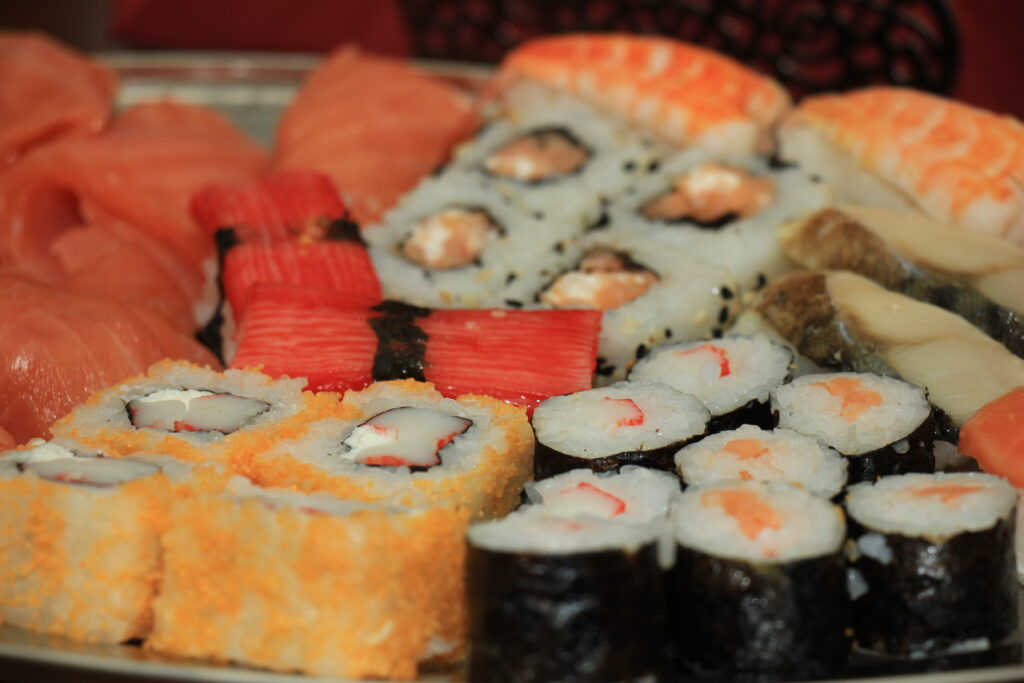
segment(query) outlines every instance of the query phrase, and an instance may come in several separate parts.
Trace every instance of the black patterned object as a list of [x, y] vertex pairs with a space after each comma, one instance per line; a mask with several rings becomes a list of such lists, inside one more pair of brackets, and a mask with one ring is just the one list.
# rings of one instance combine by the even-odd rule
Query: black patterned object
[[538, 35], [576, 31], [617, 32], [666, 35], [718, 50], [782, 81], [794, 96], [878, 84], [892, 84], [947, 94], [954, 84], [959, 56], [959, 40], [952, 14], [945, 0], [401, 0], [415, 40], [415, 50], [418, 57], [470, 61], [497, 62], [509, 48]]

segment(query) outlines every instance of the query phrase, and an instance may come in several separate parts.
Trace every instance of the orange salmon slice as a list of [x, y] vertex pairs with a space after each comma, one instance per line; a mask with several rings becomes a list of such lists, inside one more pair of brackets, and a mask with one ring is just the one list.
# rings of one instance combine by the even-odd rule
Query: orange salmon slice
[[706, 492], [702, 497], [702, 503], [705, 508], [719, 507], [729, 516], [736, 520], [739, 525], [741, 533], [752, 541], [757, 539], [765, 530], [770, 529], [776, 530], [782, 528], [781, 520], [776, 511], [755, 492], [744, 490], [726, 490]]
[[840, 377], [824, 382], [818, 382], [813, 385], [822, 387], [832, 395], [842, 398], [842, 403], [839, 416], [849, 421], [854, 421], [865, 411], [872, 407], [882, 404], [882, 396], [877, 392], [864, 388], [859, 379], [845, 377]]
[[726, 443], [723, 450], [731, 454], [735, 455], [741, 460], [757, 459], [770, 453], [770, 449], [764, 446], [762, 442], [756, 439], [734, 439]]

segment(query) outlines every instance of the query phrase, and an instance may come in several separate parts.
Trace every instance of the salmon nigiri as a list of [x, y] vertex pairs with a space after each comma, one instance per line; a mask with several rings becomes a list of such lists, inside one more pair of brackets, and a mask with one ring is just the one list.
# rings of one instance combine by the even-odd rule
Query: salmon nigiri
[[421, 73], [405, 63], [396, 60], [367, 56], [350, 47], [335, 52], [311, 75], [282, 120], [277, 133], [276, 164], [279, 169], [308, 168], [324, 172], [333, 179], [357, 222], [371, 225], [411, 187], [446, 159], [450, 147], [472, 129], [475, 120], [472, 99], [458, 88]]
[[117, 79], [111, 70], [74, 53], [42, 35], [31, 33], [0, 32], [0, 128], [0, 166], [10, 163], [31, 148], [61, 136], [77, 133], [97, 134], [108, 121]]
[[11, 276], [1, 276], [0, 281], [0, 393], [5, 397], [0, 404], [0, 425], [19, 442], [45, 435], [47, 426], [83, 401], [93, 392], [145, 369], [154, 362], [166, 357], [186, 359], [196, 363], [215, 365], [217, 361], [189, 335], [174, 328], [160, 315], [141, 305], [122, 303], [60, 291]]
[[712, 51], [667, 38], [603, 34], [572, 34], [535, 39], [512, 51], [503, 63], [498, 78], [499, 84], [522, 77], [572, 92], [645, 128], [649, 128], [673, 143], [703, 145], [722, 152], [763, 152], [771, 150], [771, 128], [791, 104], [788, 95], [778, 83]]
[[960, 228], [1002, 237], [1024, 246], [1024, 128], [1019, 121], [932, 95], [901, 88], [875, 87], [838, 95], [822, 95], [806, 99], [785, 120], [779, 131], [782, 157], [799, 162], [807, 171], [819, 174], [837, 190], [839, 200], [898, 209], [914, 208]]

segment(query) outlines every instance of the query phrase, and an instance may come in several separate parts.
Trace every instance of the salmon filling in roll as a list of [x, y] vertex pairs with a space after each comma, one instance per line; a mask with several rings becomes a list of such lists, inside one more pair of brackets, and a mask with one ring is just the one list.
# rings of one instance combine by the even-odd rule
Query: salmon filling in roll
[[707, 163], [675, 178], [669, 191], [647, 203], [640, 211], [648, 220], [661, 220], [671, 222], [689, 220], [701, 225], [714, 226], [753, 215], [766, 206], [774, 199], [775, 187], [771, 180], [757, 177], [745, 169], [721, 163]]
[[567, 130], [559, 128], [548, 128], [534, 131], [516, 139], [501, 148], [484, 160], [484, 170], [493, 175], [528, 183], [535, 183], [576, 173], [588, 162], [591, 153]]
[[597, 248], [585, 255], [576, 270], [562, 274], [540, 296], [541, 302], [559, 308], [582, 306], [605, 310], [617, 308], [645, 294], [659, 280], [658, 276], [626, 255], [606, 248]]
[[491, 216], [484, 209], [451, 207], [424, 218], [416, 223], [409, 236], [401, 245], [401, 252], [406, 259], [423, 267], [440, 270], [463, 267], [475, 263], [484, 249], [499, 237], [502, 231]]

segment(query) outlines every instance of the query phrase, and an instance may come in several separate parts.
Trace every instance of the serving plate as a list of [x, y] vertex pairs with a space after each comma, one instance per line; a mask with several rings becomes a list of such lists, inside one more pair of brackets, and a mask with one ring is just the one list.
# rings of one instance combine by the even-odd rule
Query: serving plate
[[[217, 108], [256, 140], [270, 148], [278, 120], [307, 75], [321, 59], [317, 56], [222, 53], [108, 53], [97, 56], [119, 72], [121, 80], [117, 106], [165, 98]], [[251, 681], [255, 683], [308, 683], [333, 679], [267, 672], [230, 665], [219, 665], [157, 655], [135, 645], [94, 645], [33, 633], [9, 626], [0, 626], [0, 681], [48, 680], [93, 682], [112, 681]], [[860, 660], [851, 673], [855, 678], [834, 679], [829, 683], [850, 683], [854, 681], [880, 683], [998, 683], [1024, 680], [1021, 649], [1019, 644], [985, 654], [995, 665], [978, 668], [979, 655], [964, 655], [940, 663], [926, 662], [911, 664], [910, 669], [919, 671], [942, 665], [955, 670], [893, 675], [906, 668], [883, 660]], [[486, 67], [449, 62], [416, 62], [423, 69], [468, 90], [478, 89], [492, 72]], [[420, 678], [427, 683], [453, 683], [464, 680], [464, 673], [458, 670], [429, 674]], [[1024, 602], [1019, 603], [1020, 614], [1024, 615]]]

